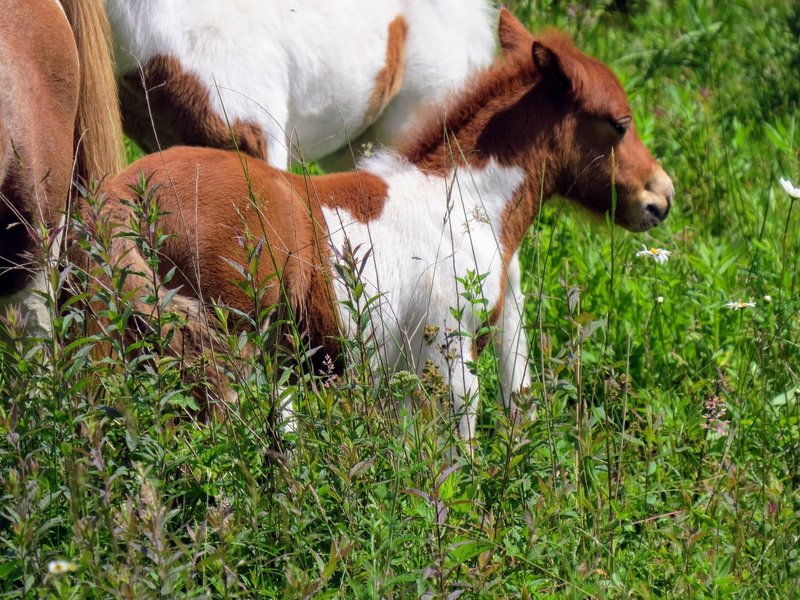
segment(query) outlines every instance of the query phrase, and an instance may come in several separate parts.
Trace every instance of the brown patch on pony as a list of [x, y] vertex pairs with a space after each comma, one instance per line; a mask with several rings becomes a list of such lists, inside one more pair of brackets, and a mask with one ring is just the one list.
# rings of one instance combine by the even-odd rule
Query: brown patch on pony
[[97, 181], [106, 176], [116, 174], [124, 165], [123, 137], [116, 82], [111, 59], [111, 29], [102, 0], [60, 0], [72, 28], [80, 65], [80, 92], [74, 133], [77, 152], [75, 177], [84, 181]]
[[374, 122], [382, 113], [391, 100], [396, 96], [403, 84], [405, 60], [405, 47], [408, 29], [408, 25], [402, 16], [398, 16], [389, 24], [385, 64], [376, 76], [375, 83], [364, 119], [367, 124]]
[[229, 126], [223, 118], [216, 113], [211, 102], [212, 91], [194, 74], [184, 69], [177, 58], [166, 55], [157, 55], [146, 64], [141, 73], [137, 72], [125, 74], [120, 81], [119, 93], [123, 109], [123, 128], [146, 152], [155, 152], [161, 149], [176, 145], [207, 146], [233, 150], [237, 148], [248, 155], [267, 160], [267, 146], [263, 131], [258, 124], [237, 119]]
[[357, 220], [362, 223], [367, 223], [381, 216], [388, 194], [388, 187], [384, 180], [363, 170], [343, 173], [335, 173], [320, 177], [303, 178], [302, 183], [308, 189], [307, 194], [315, 199], [321, 205], [327, 208], [345, 210]]

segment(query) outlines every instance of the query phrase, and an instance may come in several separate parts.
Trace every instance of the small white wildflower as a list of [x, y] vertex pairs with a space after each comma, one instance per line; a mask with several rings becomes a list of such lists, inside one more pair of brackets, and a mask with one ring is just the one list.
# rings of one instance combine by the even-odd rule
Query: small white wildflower
[[767, 294], [768, 295], [764, 295], [762, 299], [763, 301], [764, 302], [768, 304], [771, 303], [772, 299], [772, 297], [771, 296]]
[[664, 297], [662, 296], [657, 296], [656, 299], [656, 303], [660, 305], [664, 303]]
[[740, 301], [730, 301], [726, 303], [727, 308], [734, 310], [740, 310], [755, 307], [755, 303], [751, 301], [744, 302], [746, 301], [738, 300]]
[[652, 258], [657, 263], [664, 263], [668, 261], [671, 254], [671, 252], [667, 250], [659, 248], [648, 248], [643, 245], [643, 249], [636, 253], [636, 257]]
[[800, 188], [794, 186], [792, 182], [785, 178], [780, 178], [779, 182], [782, 187], [791, 197], [796, 199], [800, 199]]
[[47, 566], [48, 572], [53, 575], [60, 575], [71, 572], [77, 571], [78, 565], [70, 561], [64, 560], [56, 560], [54, 561], [50, 561]]

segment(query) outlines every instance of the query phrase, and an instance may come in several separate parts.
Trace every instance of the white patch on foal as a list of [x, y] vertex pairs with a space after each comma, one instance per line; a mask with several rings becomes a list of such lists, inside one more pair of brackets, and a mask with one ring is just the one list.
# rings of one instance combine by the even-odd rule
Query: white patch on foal
[[[478, 393], [477, 378], [465, 365], [473, 359], [473, 336], [482, 324], [482, 318], [461, 295], [466, 290], [458, 280], [472, 273], [485, 276], [477, 293], [488, 301], [490, 311], [499, 301], [506, 305], [510, 296], [519, 305], [507, 323], [510, 335], [506, 335], [510, 349], [501, 353], [510, 363], [527, 365], [527, 348], [521, 328], [518, 261], [514, 257], [506, 276], [509, 284], [518, 288], [502, 294], [505, 266], [499, 239], [504, 211], [524, 181], [522, 168], [500, 166], [493, 160], [480, 170], [461, 167], [444, 177], [424, 173], [397, 155], [385, 153], [362, 162], [361, 168], [382, 177], [388, 185], [388, 197], [381, 216], [368, 223], [360, 223], [345, 210], [322, 209], [335, 253], [343, 252], [346, 239], [361, 260], [370, 250], [362, 277], [367, 297], [380, 296], [380, 301], [372, 308], [371, 335], [378, 349], [378, 356], [390, 371], [406, 369], [421, 373], [427, 361], [431, 361], [450, 380], [455, 411], [461, 414], [459, 432], [465, 440], [474, 437], [475, 408], [469, 405]], [[503, 383], [504, 391], [524, 386], [526, 380], [524, 370], [511, 366], [500, 371], [510, 379]], [[339, 305], [344, 335], [352, 339], [358, 335], [357, 326], [348, 311]], [[350, 299], [349, 289], [336, 277], [334, 287], [338, 301]], [[425, 341], [426, 325], [439, 328], [432, 345]], [[453, 316], [451, 309], [462, 310], [460, 320]]]

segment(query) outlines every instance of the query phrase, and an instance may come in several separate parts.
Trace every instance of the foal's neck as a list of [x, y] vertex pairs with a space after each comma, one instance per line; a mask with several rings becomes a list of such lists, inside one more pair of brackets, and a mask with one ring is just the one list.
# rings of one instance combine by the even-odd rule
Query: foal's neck
[[471, 80], [461, 92], [456, 94], [445, 104], [432, 107], [422, 114], [419, 124], [414, 127], [406, 140], [401, 140], [398, 147], [407, 160], [425, 172], [443, 174], [450, 172], [454, 166], [466, 164], [479, 167], [490, 158], [479, 149], [479, 137], [493, 117], [524, 94], [533, 84], [529, 75], [513, 61], [495, 64]]
[[[494, 66], [480, 75], [448, 105], [431, 110], [410, 140], [400, 145], [401, 153], [414, 166], [425, 173], [450, 178], [456, 173], [459, 181], [492, 203], [490, 218], [495, 217], [504, 252], [509, 256], [516, 251], [537, 213], [543, 198], [548, 198], [554, 192], [554, 182], [550, 172], [552, 165], [544, 138], [548, 130], [546, 117], [537, 105], [536, 77], [530, 68], [521, 68], [519, 62], [509, 61]], [[533, 163], [542, 167], [532, 169]]]

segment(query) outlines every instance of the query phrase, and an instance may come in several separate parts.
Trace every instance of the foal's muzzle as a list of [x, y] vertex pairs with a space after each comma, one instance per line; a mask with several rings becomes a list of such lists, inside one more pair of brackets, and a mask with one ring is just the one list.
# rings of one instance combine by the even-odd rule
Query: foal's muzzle
[[674, 186], [670, 178], [660, 166], [655, 171], [635, 200], [627, 215], [628, 228], [633, 231], [645, 231], [660, 224], [669, 215], [674, 195]]

